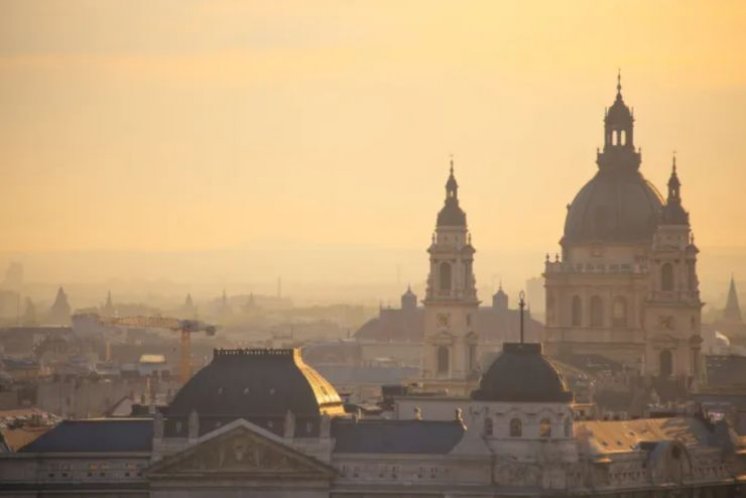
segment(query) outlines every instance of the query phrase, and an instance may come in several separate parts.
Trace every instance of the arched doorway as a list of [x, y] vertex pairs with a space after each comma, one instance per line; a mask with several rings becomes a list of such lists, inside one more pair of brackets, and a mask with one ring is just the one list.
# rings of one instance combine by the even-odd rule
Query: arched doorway
[[448, 374], [450, 366], [450, 355], [449, 348], [445, 346], [439, 346], [437, 350], [437, 374]]
[[659, 375], [665, 378], [670, 377], [673, 373], [673, 358], [671, 350], [662, 350], [659, 355]]

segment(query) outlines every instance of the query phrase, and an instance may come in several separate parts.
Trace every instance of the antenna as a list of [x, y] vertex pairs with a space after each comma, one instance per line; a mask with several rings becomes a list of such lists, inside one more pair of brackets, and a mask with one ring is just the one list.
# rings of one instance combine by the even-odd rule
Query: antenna
[[520, 321], [520, 343], [523, 344], [524, 342], [524, 309], [526, 305], [525, 300], [525, 292], [520, 290], [519, 297]]

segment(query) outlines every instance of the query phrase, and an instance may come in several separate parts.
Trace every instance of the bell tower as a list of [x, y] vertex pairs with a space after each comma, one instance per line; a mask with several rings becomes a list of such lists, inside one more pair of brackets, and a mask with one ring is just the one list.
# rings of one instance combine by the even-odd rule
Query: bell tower
[[676, 168], [676, 159], [674, 155], [671, 175], [669, 180], [667, 201], [662, 209], [657, 229], [654, 235], [650, 263], [651, 281], [649, 295], [645, 306], [644, 325], [647, 335], [645, 374], [663, 379], [697, 381], [702, 373], [700, 354], [701, 339], [701, 309], [703, 304], [700, 300], [696, 264], [698, 251], [690, 228], [689, 215], [682, 206], [681, 187]]
[[438, 215], [436, 227], [428, 252], [430, 256], [430, 268], [424, 305], [425, 309], [425, 337], [422, 376], [426, 383], [458, 390], [458, 385], [464, 386], [464, 381], [478, 378], [478, 349], [479, 339], [473, 328], [479, 304], [473, 271], [473, 261], [475, 250], [472, 245], [466, 222], [466, 215], [459, 205], [458, 188], [451, 159], [450, 172], [445, 188], [446, 192], [444, 205]]

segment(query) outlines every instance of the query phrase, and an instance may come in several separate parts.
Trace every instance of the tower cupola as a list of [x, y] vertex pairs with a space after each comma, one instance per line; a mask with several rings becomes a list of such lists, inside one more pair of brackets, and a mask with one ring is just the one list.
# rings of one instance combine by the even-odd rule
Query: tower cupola
[[450, 167], [450, 173], [445, 186], [446, 192], [445, 202], [444, 206], [438, 214], [437, 221], [437, 226], [445, 226], [466, 227], [466, 215], [459, 205], [458, 192], [458, 184], [455, 178], [453, 161], [451, 158]]
[[668, 183], [668, 194], [666, 202], [662, 209], [662, 213], [661, 220], [663, 224], [672, 225], [689, 225], [689, 216], [682, 206], [681, 191], [681, 183], [677, 174], [676, 158], [674, 154], [672, 165], [672, 171]]

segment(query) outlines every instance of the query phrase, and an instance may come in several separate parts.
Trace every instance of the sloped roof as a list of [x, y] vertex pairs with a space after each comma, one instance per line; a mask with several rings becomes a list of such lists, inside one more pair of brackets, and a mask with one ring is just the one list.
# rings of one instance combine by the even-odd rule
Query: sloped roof
[[332, 427], [332, 433], [336, 441], [333, 453], [430, 454], [445, 454], [450, 452], [461, 439], [466, 430], [460, 421], [388, 420], [375, 419], [367, 420], [334, 419]]
[[148, 418], [131, 418], [127, 419], [107, 419], [67, 420], [62, 422], [29, 444], [23, 447], [19, 452], [24, 453], [73, 452], [150, 452], [152, 448], [153, 428], [153, 420]]
[[714, 445], [724, 436], [712, 426], [708, 426], [700, 419], [693, 417], [673, 417], [671, 418], [643, 419], [619, 421], [602, 421], [598, 420], [575, 422], [575, 431], [578, 436], [586, 436], [593, 450], [599, 453], [609, 453], [628, 452], [636, 448], [642, 443], [649, 443], [667, 441], [677, 441], [688, 447], [700, 445], [706, 446]]

